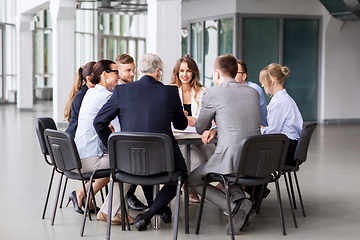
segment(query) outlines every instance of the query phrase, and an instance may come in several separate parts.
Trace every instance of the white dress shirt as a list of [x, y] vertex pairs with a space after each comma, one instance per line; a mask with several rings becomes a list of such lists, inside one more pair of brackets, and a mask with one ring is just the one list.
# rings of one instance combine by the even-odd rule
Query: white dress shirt
[[[86, 93], [82, 102], [79, 113], [78, 120], [78, 126], [76, 131], [75, 140], [76, 145], [81, 159], [93, 156], [97, 156], [101, 157], [103, 154], [104, 147], [100, 139], [97, 134], [93, 125], [93, 121], [95, 117], [101, 108], [107, 101], [111, 97], [112, 93], [104, 87], [98, 84], [94, 88], [90, 88]], [[112, 125], [119, 125], [114, 129], [120, 127], [118, 119], [117, 118], [112, 121]]]
[[286, 90], [284, 89], [279, 91], [272, 97], [268, 106], [267, 107], [267, 119], [268, 127], [262, 128], [261, 131], [262, 134], [281, 133], [286, 135], [290, 139], [294, 140], [298, 140], [302, 131], [303, 121], [301, 114], [294, 100], [288, 95]]

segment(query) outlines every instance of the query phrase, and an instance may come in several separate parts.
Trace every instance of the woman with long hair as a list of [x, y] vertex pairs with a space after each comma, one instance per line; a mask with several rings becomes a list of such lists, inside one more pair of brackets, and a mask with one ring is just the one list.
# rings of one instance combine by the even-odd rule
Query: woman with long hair
[[69, 124], [65, 131], [71, 134], [75, 139], [75, 133], [77, 128], [78, 120], [78, 116], [79, 112], [84, 96], [88, 89], [96, 86], [90, 82], [90, 75], [92, 72], [93, 67], [96, 62], [92, 61], [86, 64], [78, 69], [73, 86], [70, 92], [69, 99], [65, 106], [64, 114], [64, 118]]
[[[199, 80], [200, 76], [198, 66], [192, 58], [188, 57], [181, 57], [177, 62], [174, 67], [171, 82], [170, 84], [178, 86], [180, 98], [184, 108], [184, 112], [188, 119], [188, 126], [194, 127], [197, 119], [199, 115], [201, 107], [202, 98], [205, 91], [205, 87], [200, 84]], [[205, 145], [203, 143], [196, 145], [191, 145], [190, 153], [191, 157], [190, 170], [193, 170], [209, 159], [214, 152], [215, 148], [215, 144], [209, 144]], [[195, 191], [191, 190], [189, 198], [191, 202], [199, 202], [199, 198]], [[184, 156], [185, 146], [179, 146]]]

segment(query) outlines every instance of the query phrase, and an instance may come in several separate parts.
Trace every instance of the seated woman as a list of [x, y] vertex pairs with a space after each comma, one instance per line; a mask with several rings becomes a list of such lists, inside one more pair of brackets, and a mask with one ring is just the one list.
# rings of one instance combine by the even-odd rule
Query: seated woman
[[69, 99], [65, 106], [64, 115], [65, 120], [70, 123], [65, 131], [71, 134], [75, 139], [75, 133], [77, 128], [78, 122], [78, 116], [81, 104], [83, 100], [85, 94], [89, 88], [93, 88], [95, 85], [90, 82], [89, 77], [92, 72], [93, 67], [96, 62], [92, 61], [86, 64], [78, 69], [73, 86], [70, 93]]
[[[179, 89], [180, 98], [184, 108], [184, 112], [188, 119], [188, 126], [194, 127], [197, 119], [199, 115], [201, 107], [202, 98], [206, 88], [199, 83], [199, 70], [194, 60], [188, 57], [181, 57], [177, 62], [174, 67], [171, 82], [170, 84], [176, 85]], [[214, 152], [215, 148], [215, 144], [209, 144], [205, 145], [202, 143], [197, 145], [191, 145], [191, 156], [190, 171], [192, 171], [210, 158]], [[199, 198], [195, 191], [191, 190], [189, 198], [191, 202], [199, 202]], [[185, 146], [180, 146], [181, 151], [184, 156]]]
[[267, 108], [267, 121], [268, 125], [267, 127], [261, 126], [261, 134], [281, 133], [286, 135], [289, 139], [289, 144], [287, 156], [285, 164], [295, 166], [296, 163], [294, 159], [294, 155], [299, 138], [302, 130], [303, 122], [302, 116], [295, 102], [288, 94], [284, 88], [285, 78], [289, 76], [289, 69], [285, 66], [281, 66], [275, 63], [272, 63], [260, 71], [259, 78], [260, 82], [264, 88], [266, 93], [271, 95], [272, 97]]
[[[118, 84], [118, 70], [115, 62], [108, 60], [101, 60], [94, 65], [90, 78], [90, 82], [96, 86], [88, 90], [85, 95], [79, 112], [78, 125], [75, 136], [75, 142], [81, 159], [83, 172], [91, 172], [96, 170], [109, 168], [109, 162], [108, 155], [104, 153], [104, 148], [99, 137], [98, 136], [93, 125], [93, 120], [98, 112], [110, 97], [112, 94], [111, 90]], [[73, 200], [75, 211], [80, 212], [82, 211], [81, 207], [85, 198], [85, 194], [82, 188], [70, 194], [70, 200]], [[113, 203], [111, 224], [121, 224], [121, 215], [116, 213], [120, 212], [120, 200], [116, 199]], [[104, 203], [97, 216], [98, 220], [105, 221], [107, 220], [108, 205], [108, 197]], [[96, 179], [93, 184], [94, 193], [95, 193], [105, 186], [109, 180], [108, 178]], [[129, 184], [123, 184], [126, 192], [130, 186]], [[134, 219], [130, 218], [130, 222], [134, 222]]]

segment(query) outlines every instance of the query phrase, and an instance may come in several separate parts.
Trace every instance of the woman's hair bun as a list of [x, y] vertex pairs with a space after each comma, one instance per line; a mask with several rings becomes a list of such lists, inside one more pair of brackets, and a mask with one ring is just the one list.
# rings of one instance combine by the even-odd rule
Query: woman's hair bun
[[289, 75], [289, 71], [288, 67], [284, 66], [282, 67], [281, 68], [281, 72], [284, 77], [288, 77]]

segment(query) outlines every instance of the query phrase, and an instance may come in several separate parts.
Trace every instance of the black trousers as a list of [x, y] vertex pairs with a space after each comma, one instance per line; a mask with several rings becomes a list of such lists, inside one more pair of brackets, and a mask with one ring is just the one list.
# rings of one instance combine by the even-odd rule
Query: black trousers
[[167, 208], [167, 206], [172, 200], [176, 195], [177, 186], [175, 185], [164, 185], [159, 192], [154, 201], [153, 198], [153, 186], [142, 186], [149, 208], [149, 212], [153, 215], [157, 214], [159, 215], [163, 213]]

